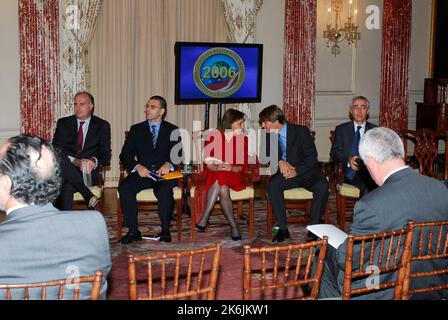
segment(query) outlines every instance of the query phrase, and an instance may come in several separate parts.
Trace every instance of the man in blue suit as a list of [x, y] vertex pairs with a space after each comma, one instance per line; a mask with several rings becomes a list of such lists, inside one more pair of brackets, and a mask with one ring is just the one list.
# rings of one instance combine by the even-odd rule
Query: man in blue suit
[[331, 159], [337, 163], [341, 163], [344, 170], [344, 182], [348, 183], [357, 187], [360, 191], [360, 197], [377, 187], [377, 186], [370, 176], [365, 166], [361, 164], [358, 148], [359, 141], [367, 131], [376, 127], [376, 125], [367, 121], [369, 116], [370, 108], [370, 101], [365, 97], [361, 96], [357, 96], [352, 99], [349, 110], [351, 121], [338, 125], [335, 129], [334, 141], [331, 148], [330, 155]]
[[160, 242], [171, 242], [170, 223], [174, 208], [173, 188], [178, 184], [177, 179], [161, 181], [155, 181], [150, 178], [151, 172], [161, 176], [173, 170], [175, 165], [181, 163], [181, 149], [175, 159], [171, 159], [175, 154], [174, 148], [180, 143], [180, 134], [178, 127], [164, 120], [167, 109], [166, 100], [160, 96], [152, 96], [146, 104], [146, 120], [138, 124], [132, 126], [122, 149], [120, 156], [121, 162], [125, 164], [130, 173], [120, 184], [118, 188], [125, 224], [128, 228], [128, 233], [120, 239], [122, 244], [128, 244], [142, 239], [138, 226], [137, 207], [136, 197], [137, 193], [144, 189], [153, 188], [158, 202], [158, 212], [161, 222], [161, 231], [158, 236]]

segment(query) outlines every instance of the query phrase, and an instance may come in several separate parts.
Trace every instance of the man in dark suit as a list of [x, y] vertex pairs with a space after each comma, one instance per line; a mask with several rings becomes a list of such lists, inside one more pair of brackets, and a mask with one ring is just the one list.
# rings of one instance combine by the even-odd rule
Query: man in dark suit
[[[351, 234], [358, 235], [365, 235], [396, 230], [406, 226], [409, 220], [417, 222], [448, 220], [448, 191], [442, 182], [426, 176], [421, 175], [405, 165], [404, 158], [404, 147], [401, 139], [394, 131], [382, 127], [369, 130], [361, 140], [359, 147], [360, 155], [372, 177], [379, 187], [366, 195], [355, 204]], [[343, 286], [346, 250], [346, 241], [336, 250], [329, 246], [320, 289], [319, 297], [324, 298], [341, 296]], [[424, 277], [411, 280], [411, 290], [428, 284], [446, 284], [448, 280], [448, 275], [439, 275], [432, 277]], [[412, 272], [434, 270], [435, 266], [447, 268], [446, 261], [428, 260], [412, 266]], [[393, 288], [355, 297], [361, 299], [392, 299]], [[420, 294], [414, 298], [429, 299], [448, 298], [448, 290]], [[366, 287], [366, 279], [352, 283], [353, 288]], [[380, 276], [380, 286], [383, 280], [397, 274]], [[418, 245], [418, 238], [414, 238], [414, 251]], [[361, 251], [355, 246], [355, 254]], [[369, 264], [367, 260], [365, 265]]]
[[120, 156], [121, 162], [125, 164], [130, 173], [118, 187], [124, 219], [124, 223], [128, 228], [128, 232], [121, 240], [122, 245], [142, 240], [141, 234], [138, 227], [137, 207], [136, 198], [137, 193], [144, 189], [153, 188], [158, 202], [158, 212], [161, 222], [161, 231], [158, 235], [160, 242], [171, 242], [170, 223], [174, 208], [173, 188], [178, 184], [177, 179], [162, 181], [156, 181], [150, 178], [151, 171], [160, 176], [164, 175], [170, 171], [174, 170], [174, 166], [181, 162], [181, 147], [176, 154], [175, 147], [179, 146], [180, 138], [178, 127], [162, 119], [166, 116], [167, 105], [165, 99], [159, 96], [152, 96], [146, 104], [146, 121], [132, 126], [122, 149]]
[[[40, 138], [22, 135], [9, 139], [0, 149], [0, 210], [6, 211], [6, 219], [0, 223], [0, 284], [20, 284], [44, 282], [80, 276], [93, 276], [96, 270], [103, 271], [103, 283], [101, 289], [101, 298], [106, 299], [107, 284], [106, 278], [111, 268], [111, 258], [106, 224], [102, 215], [96, 211], [59, 211], [52, 204], [59, 192], [62, 182], [62, 178], [60, 164], [52, 145]], [[89, 299], [91, 285], [81, 285], [80, 299]], [[47, 299], [57, 299], [58, 287], [52, 287], [47, 290]], [[23, 299], [23, 290], [12, 291], [12, 299]], [[65, 288], [64, 299], [73, 298], [73, 289]], [[30, 290], [30, 299], [40, 299], [40, 291]], [[1, 291], [0, 299], [5, 299], [5, 290]]]
[[84, 167], [84, 176], [91, 175], [92, 183], [94, 185], [98, 183], [98, 178], [99, 166], [110, 164], [111, 152], [111, 135], [110, 124], [106, 121], [93, 115], [94, 107], [94, 98], [89, 92], [79, 92], [75, 97], [75, 114], [71, 116], [59, 119], [57, 123], [57, 127], [53, 139], [53, 144], [61, 153], [61, 163], [64, 180], [60, 195], [56, 202], [56, 206], [61, 210], [71, 210], [73, 202], [73, 194], [79, 192], [87, 202], [90, 208], [94, 208], [99, 200], [88, 188], [83, 178], [82, 168]]
[[[278, 106], [273, 105], [264, 109], [259, 115], [259, 123], [265, 130], [268, 135], [268, 140], [272, 139], [277, 142], [273, 144], [275, 150], [270, 150], [271, 143], [267, 142], [267, 149], [269, 156], [279, 160], [278, 162], [271, 159], [271, 169], [273, 161], [278, 165], [278, 170], [275, 168], [272, 176], [269, 181], [267, 188], [267, 192], [270, 199], [279, 229], [272, 240], [274, 242], [281, 242], [290, 237], [286, 222], [286, 212], [283, 191], [294, 188], [302, 187], [312, 192], [313, 196], [311, 214], [311, 224], [316, 224], [320, 222], [324, 212], [329, 193], [328, 188], [328, 182], [319, 167], [317, 156], [317, 151], [312, 137], [308, 128], [298, 125], [287, 123], [283, 112]], [[275, 156], [277, 150], [278, 159]], [[309, 234], [310, 238], [314, 236]]]
[[330, 155], [331, 159], [338, 163], [342, 164], [344, 171], [344, 181], [360, 189], [360, 197], [377, 187], [377, 186], [370, 176], [365, 166], [361, 164], [357, 146], [364, 133], [377, 126], [367, 121], [369, 115], [370, 105], [368, 99], [362, 96], [355, 96], [352, 100], [349, 110], [351, 121], [338, 125], [335, 129], [335, 134], [334, 141], [331, 148]]

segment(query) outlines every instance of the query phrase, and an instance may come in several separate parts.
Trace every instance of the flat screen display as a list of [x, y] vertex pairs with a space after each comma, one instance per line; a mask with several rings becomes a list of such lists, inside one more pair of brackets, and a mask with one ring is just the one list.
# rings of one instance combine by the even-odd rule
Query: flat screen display
[[176, 42], [175, 47], [176, 68], [175, 81], [175, 104], [180, 104], [223, 103], [238, 103], [261, 102], [262, 73], [263, 57], [263, 44], [209, 43]]

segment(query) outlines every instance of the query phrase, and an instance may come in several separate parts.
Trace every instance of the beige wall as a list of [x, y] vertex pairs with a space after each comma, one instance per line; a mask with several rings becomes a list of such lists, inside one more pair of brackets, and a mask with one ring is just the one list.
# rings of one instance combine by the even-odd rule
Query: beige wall
[[0, 63], [0, 95], [1, 99], [0, 104], [1, 115], [0, 120], [0, 143], [10, 137], [19, 133], [20, 129], [20, 89], [19, 66], [18, 14], [18, 0], [0, 0], [0, 42], [1, 46]]

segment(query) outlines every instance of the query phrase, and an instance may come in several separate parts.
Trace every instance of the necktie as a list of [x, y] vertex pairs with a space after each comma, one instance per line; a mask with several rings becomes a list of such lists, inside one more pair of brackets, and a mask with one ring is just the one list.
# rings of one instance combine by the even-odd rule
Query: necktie
[[79, 126], [77, 138], [77, 155], [79, 156], [80, 153], [82, 149], [83, 145], [84, 136], [83, 131], [83, 126], [85, 122], [86, 121], [81, 121]]
[[[351, 156], [359, 156], [359, 152], [360, 132], [360, 128], [361, 130], [362, 126], [357, 126], [357, 129], [353, 137], [352, 145], [351, 150]], [[345, 176], [351, 181], [352, 181], [356, 174], [356, 173], [357, 172], [350, 167], [348, 168], [347, 168]]]
[[157, 137], [156, 126], [154, 125], [151, 126], [152, 140], [154, 149], [155, 149], [157, 140]]
[[281, 136], [283, 135], [278, 134], [278, 139], [281, 147], [282, 155], [282, 160], [286, 161], [286, 141], [285, 141], [286, 139]]

